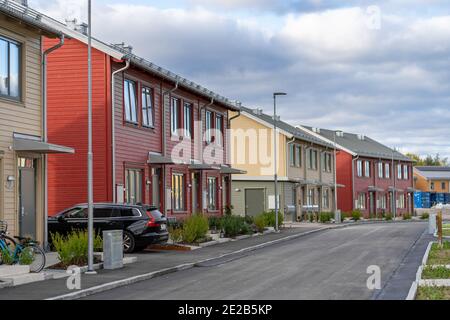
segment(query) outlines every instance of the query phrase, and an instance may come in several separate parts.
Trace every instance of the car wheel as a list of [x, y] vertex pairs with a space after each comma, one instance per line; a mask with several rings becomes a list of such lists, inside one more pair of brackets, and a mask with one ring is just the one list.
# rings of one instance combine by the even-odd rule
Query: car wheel
[[123, 236], [123, 242], [124, 252], [126, 253], [130, 253], [134, 252], [135, 248], [135, 239], [133, 234], [128, 231], [124, 231]]

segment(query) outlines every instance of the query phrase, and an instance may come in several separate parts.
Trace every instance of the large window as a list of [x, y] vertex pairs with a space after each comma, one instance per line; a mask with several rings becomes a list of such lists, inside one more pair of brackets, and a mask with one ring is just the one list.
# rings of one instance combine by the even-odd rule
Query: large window
[[5, 39], [0, 37], [0, 95], [15, 99], [20, 99], [21, 93], [21, 45], [13, 41]]
[[293, 167], [295, 166], [295, 146], [294, 144], [290, 144], [289, 147], [289, 152], [290, 166]]
[[137, 110], [136, 87], [136, 83], [130, 80], [125, 80], [124, 83], [124, 97], [125, 117], [125, 121], [137, 124], [138, 122]]
[[206, 111], [206, 121], [205, 125], [206, 135], [206, 143], [210, 143], [212, 142], [213, 118], [213, 113], [210, 111]]
[[143, 86], [142, 91], [142, 125], [146, 127], [153, 127], [154, 125], [154, 115], [153, 98], [153, 94], [152, 89]]
[[365, 210], [366, 208], [366, 194], [364, 193], [359, 193], [356, 202], [356, 208], [361, 210]]
[[208, 210], [217, 210], [217, 178], [215, 177], [208, 177], [208, 183], [207, 187], [208, 191], [208, 199], [207, 197], [208, 205]]
[[365, 177], [369, 177], [372, 175], [370, 174], [371, 168], [370, 161], [365, 161], [364, 164], [364, 173]]
[[184, 136], [190, 138], [192, 138], [192, 115], [193, 109], [192, 104], [188, 103], [185, 103], [184, 106]]
[[381, 209], [385, 209], [383, 210], [387, 209], [387, 198], [386, 194], [383, 194], [379, 196], [379, 208]]
[[220, 115], [216, 115], [215, 130], [216, 128], [215, 141], [218, 144], [216, 145], [222, 146], [223, 144], [223, 117]]
[[390, 179], [390, 164], [386, 163], [385, 166], [385, 177], [386, 179]]
[[291, 144], [289, 145], [290, 159], [290, 166], [293, 167], [301, 167], [301, 145]]
[[398, 197], [397, 204], [397, 208], [402, 209], [406, 208], [405, 207], [405, 196], [404, 194], [400, 194]]
[[357, 162], [357, 173], [358, 177], [362, 177], [363, 175], [363, 171], [362, 162], [363, 161], [359, 160]]
[[307, 204], [308, 206], [312, 206], [315, 205], [315, 190], [313, 189], [309, 189], [307, 195]]
[[322, 202], [323, 208], [328, 209], [330, 208], [330, 190], [328, 189], [324, 189], [323, 192], [323, 204]]
[[383, 178], [384, 175], [383, 170], [383, 164], [384, 163], [380, 162], [378, 164], [378, 178]]
[[317, 170], [317, 169], [318, 151], [313, 149], [308, 149], [308, 169]]
[[399, 163], [397, 166], [397, 177], [400, 181], [402, 178], [402, 167]]
[[442, 191], [445, 191], [446, 189], [446, 182], [441, 182], [441, 187]]
[[180, 100], [176, 98], [172, 98], [171, 103], [171, 131], [172, 135], [178, 135], [179, 122], [180, 116], [179, 114]]
[[131, 204], [142, 203], [142, 188], [143, 184], [142, 175], [142, 170], [138, 169], [126, 169], [125, 174], [125, 191], [126, 197], [125, 202]]
[[409, 178], [409, 167], [407, 165], [403, 165], [403, 178], [406, 180], [410, 179]]
[[172, 186], [173, 206], [173, 210], [176, 211], [184, 211], [185, 209], [185, 175], [181, 174], [173, 174], [172, 177]]
[[323, 155], [323, 171], [326, 172], [332, 172], [332, 160], [333, 158], [331, 154], [327, 153], [326, 153], [324, 154]]

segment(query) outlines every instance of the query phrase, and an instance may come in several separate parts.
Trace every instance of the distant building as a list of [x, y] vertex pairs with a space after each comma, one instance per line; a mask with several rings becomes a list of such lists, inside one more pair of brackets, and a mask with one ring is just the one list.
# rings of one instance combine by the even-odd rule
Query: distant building
[[439, 167], [422, 166], [414, 168], [414, 173], [415, 185], [418, 190], [425, 192], [450, 193], [450, 167]]

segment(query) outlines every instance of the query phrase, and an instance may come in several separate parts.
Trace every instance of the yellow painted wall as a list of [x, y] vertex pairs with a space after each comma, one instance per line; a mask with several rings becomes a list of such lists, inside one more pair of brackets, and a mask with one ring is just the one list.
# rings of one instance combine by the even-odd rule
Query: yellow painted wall
[[[431, 192], [446, 193], [450, 193], [450, 180], [428, 180], [424, 177], [419, 174], [415, 173], [414, 176], [416, 179], [416, 189], [420, 190], [424, 192]], [[432, 181], [434, 184], [434, 189], [431, 189], [431, 185]], [[442, 183], [445, 183], [445, 188], [442, 188]]]
[[[240, 179], [246, 176], [253, 177], [272, 176], [274, 171], [273, 158], [273, 129], [266, 126], [250, 118], [243, 114], [239, 117], [231, 121], [230, 143], [231, 149], [230, 159], [232, 167], [247, 171], [247, 175], [239, 175]], [[278, 155], [277, 159], [278, 163], [278, 168], [277, 172], [280, 177], [287, 177], [286, 168], [286, 137], [279, 132], [277, 142]], [[230, 114], [231, 117], [236, 114]]]

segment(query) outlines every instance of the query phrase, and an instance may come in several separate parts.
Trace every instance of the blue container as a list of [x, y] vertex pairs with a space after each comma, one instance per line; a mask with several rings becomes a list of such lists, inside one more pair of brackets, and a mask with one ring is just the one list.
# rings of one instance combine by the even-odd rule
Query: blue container
[[450, 204], [450, 193], [445, 193], [445, 202], [446, 204]]

